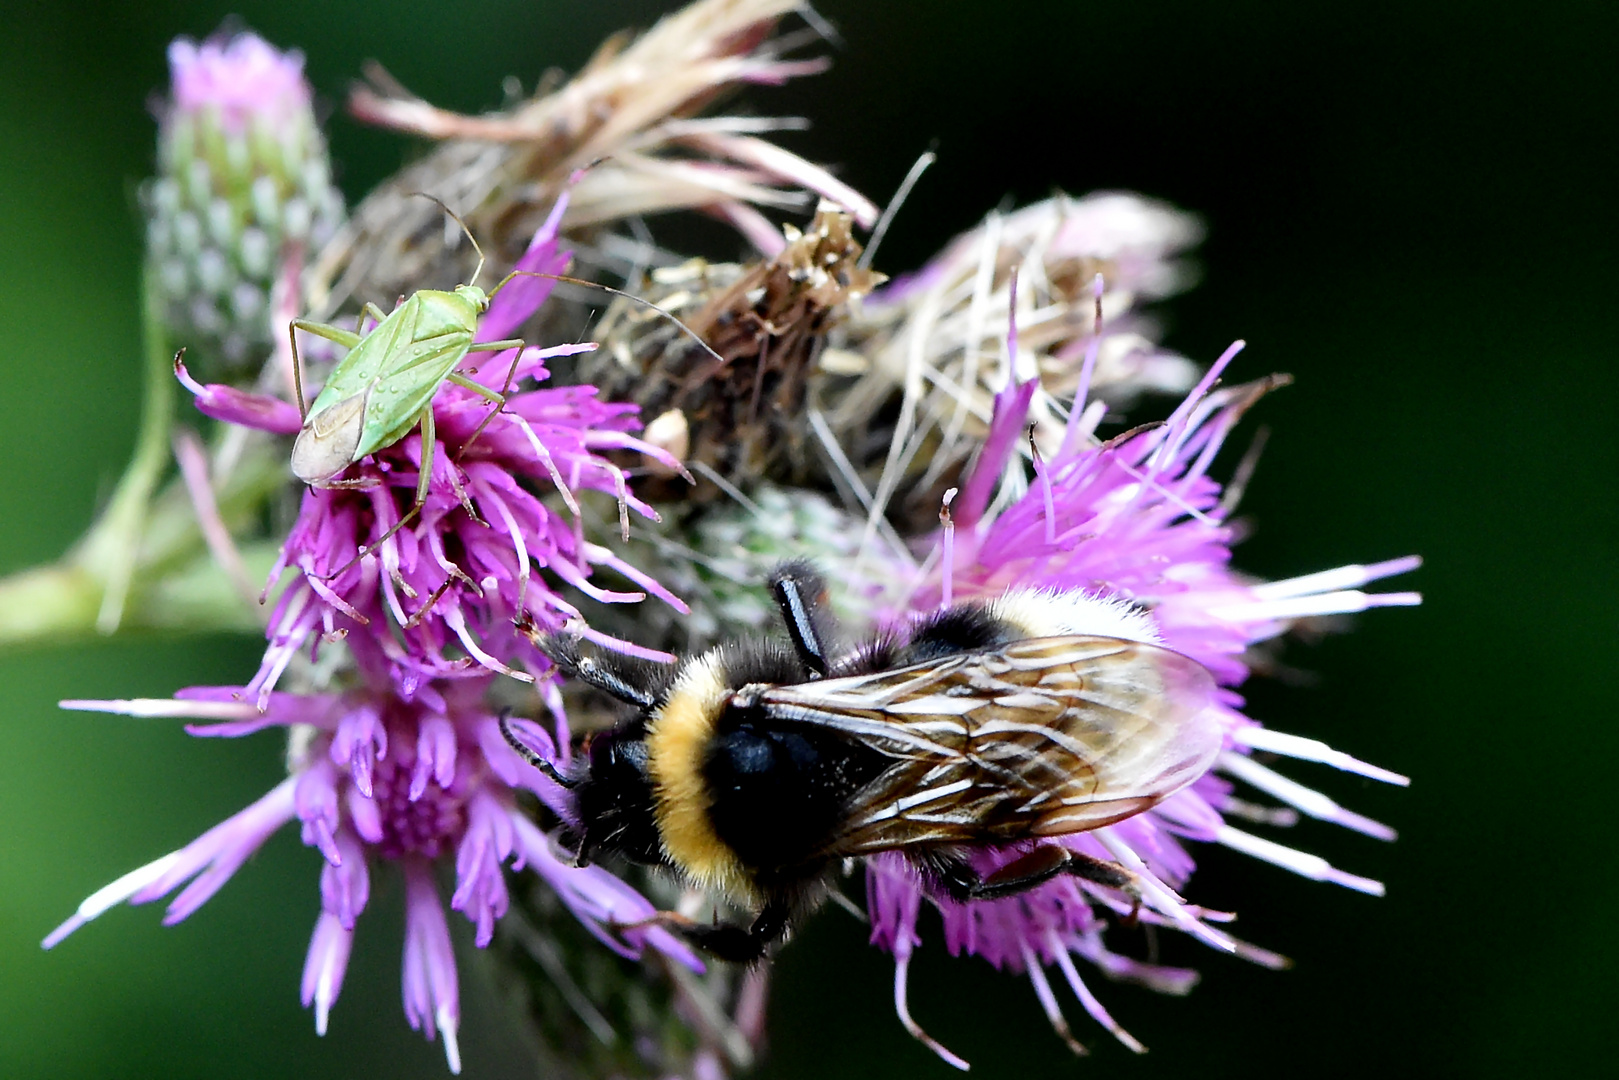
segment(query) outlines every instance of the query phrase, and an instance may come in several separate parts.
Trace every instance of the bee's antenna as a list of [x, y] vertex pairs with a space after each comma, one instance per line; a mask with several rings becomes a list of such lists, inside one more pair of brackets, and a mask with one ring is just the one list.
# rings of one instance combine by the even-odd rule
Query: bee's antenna
[[480, 274], [485, 261], [485, 257], [474, 235], [461, 217], [439, 198], [426, 192], [418, 191], [411, 193], [429, 199], [435, 203], [459, 225], [471, 243], [478, 256], [478, 261], [471, 279], [467, 284], [475, 284]]
[[512, 710], [506, 709], [499, 714], [499, 725], [503, 736], [507, 742], [526, 762], [540, 771], [554, 782], [565, 789], [575, 788], [580, 783], [577, 779], [568, 777], [558, 771], [550, 760], [539, 754], [522, 741], [510, 724]]

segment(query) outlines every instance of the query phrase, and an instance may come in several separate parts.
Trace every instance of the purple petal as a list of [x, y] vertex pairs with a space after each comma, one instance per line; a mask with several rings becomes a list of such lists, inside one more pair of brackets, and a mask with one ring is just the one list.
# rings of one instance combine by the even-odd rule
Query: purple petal
[[323, 865], [320, 882], [323, 911], [336, 918], [344, 929], [352, 930], [359, 915], [363, 912], [369, 897], [369, 876], [365, 851], [359, 839], [347, 829], [340, 829], [335, 836], [335, 845], [342, 859], [338, 864], [327, 863]]
[[341, 989], [352, 946], [353, 937], [352, 928], [343, 924], [340, 919], [324, 910], [318, 918], [307, 955], [301, 982], [301, 1000], [305, 1007], [314, 1006], [317, 1035], [326, 1034], [330, 1009], [337, 999]]
[[295, 804], [297, 817], [303, 824], [301, 834], [304, 844], [318, 849], [331, 866], [341, 866], [342, 859], [335, 837], [340, 823], [338, 782], [336, 769], [328, 759], [321, 757], [311, 762], [309, 766], [292, 778], [295, 788]]
[[405, 1013], [413, 1029], [422, 1031], [431, 1042], [435, 1029], [444, 1036], [446, 1056], [451, 1073], [460, 1073], [460, 1058], [457, 1034], [459, 1018], [458, 977], [444, 910], [432, 879], [431, 869], [426, 863], [413, 859], [404, 863], [406, 890], [406, 924], [402, 986]]
[[[541, 306], [555, 287], [553, 279], [515, 275], [508, 280], [493, 299], [479, 326], [476, 341], [497, 341], [506, 339]], [[514, 265], [513, 270], [533, 273], [560, 274], [567, 268], [571, 255], [558, 249], [561, 220], [569, 201], [570, 193], [566, 187], [558, 198], [545, 222], [540, 226], [524, 254]]]
[[175, 371], [178, 380], [193, 393], [195, 406], [204, 414], [219, 420], [278, 434], [295, 434], [301, 430], [304, 421], [294, 406], [280, 399], [246, 392], [223, 384], [199, 384], [189, 374], [182, 363], [176, 358]]
[[656, 927], [627, 927], [649, 919], [657, 913], [652, 904], [627, 884], [598, 866], [574, 867], [557, 860], [545, 835], [525, 815], [515, 814], [511, 818], [523, 864], [544, 878], [584, 927], [615, 952], [628, 957], [637, 957], [646, 944], [694, 971], [704, 971], [704, 965], [688, 947]]
[[501, 865], [512, 854], [514, 838], [511, 820], [517, 811], [504, 805], [485, 789], [480, 789], [470, 800], [467, 807], [467, 826], [457, 851], [457, 888], [451, 900], [451, 907], [464, 913], [476, 926], [475, 943], [480, 948], [486, 947], [492, 939], [494, 923], [506, 913], [509, 901]]
[[144, 904], [165, 895], [183, 881], [202, 871], [202, 876], [171, 905], [164, 920], [167, 925], [182, 920], [203, 903], [261, 846], [267, 837], [294, 817], [293, 781], [290, 777], [245, 809], [201, 835], [189, 845], [125, 875], [93, 894], [80, 904], [76, 913], [48, 936], [42, 945], [49, 949], [78, 928], [118, 903]]

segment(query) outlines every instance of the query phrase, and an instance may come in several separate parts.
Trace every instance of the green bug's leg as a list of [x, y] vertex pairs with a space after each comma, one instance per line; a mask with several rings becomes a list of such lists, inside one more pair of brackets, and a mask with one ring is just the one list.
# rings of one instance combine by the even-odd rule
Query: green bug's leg
[[[430, 484], [431, 469], [436, 438], [430, 403], [423, 411], [420, 419], [423, 441], [422, 461], [415, 499], [411, 507], [380, 537], [371, 545], [361, 545], [355, 557], [336, 570], [326, 575], [327, 580], [340, 576], [367, 555], [377, 551], [419, 513], [425, 503]], [[339, 486], [342, 482], [325, 484], [321, 486]]]
[[477, 350], [498, 345], [517, 348], [500, 391], [497, 393], [459, 373], [449, 375], [448, 380], [493, 402], [495, 406], [483, 419], [463, 445], [457, 459], [463, 456], [504, 405], [515, 375], [515, 370], [521, 358], [524, 343], [519, 340], [514, 347], [504, 341], [477, 346]]
[[504, 395], [488, 388], [458, 372], [453, 372], [446, 376], [446, 380], [477, 394], [494, 403], [498, 406], [505, 405], [506, 399]]
[[420, 423], [421, 427], [421, 461], [415, 501], [411, 509], [401, 520], [400, 524], [424, 506], [430, 489], [431, 472], [436, 446], [436, 425], [430, 403], [422, 412]]
[[[516, 357], [512, 362], [512, 370], [516, 370], [516, 363], [523, 355], [523, 349], [529, 343], [519, 337], [509, 337], [503, 342], [479, 342], [465, 352], [470, 356], [474, 353], [503, 353], [510, 348], [516, 348]], [[512, 384], [512, 376], [507, 373], [507, 384], [499, 392], [505, 394]], [[476, 372], [477, 368], [469, 368], [465, 371]]]
[[[463, 445], [457, 457], [463, 456], [507, 401], [504, 392], [498, 393], [458, 373], [451, 373], [446, 380], [476, 393], [493, 403], [494, 407], [488, 412]], [[510, 371], [505, 385], [509, 387], [511, 379]], [[514, 359], [513, 370], [516, 364]]]
[[500, 341], [475, 343], [467, 349], [467, 353], [482, 352], [499, 352], [514, 348], [526, 347], [527, 342], [522, 339], [505, 339]]
[[[557, 467], [542, 443], [522, 417], [509, 413], [510, 418], [523, 429], [540, 455], [567, 507], [577, 517], [580, 513], [578, 504]], [[491, 410], [463, 446], [461, 453], [465, 454], [466, 450], [499, 411], [506, 401], [505, 397], [458, 373], [451, 373], [446, 379], [495, 403], [495, 408]], [[509, 388], [511, 374], [509, 371], [507, 384]]]
[[[387, 315], [374, 302], [368, 302], [364, 305], [363, 312], [364, 315], [368, 315], [372, 318], [374, 322], [379, 324], [386, 319]], [[361, 323], [357, 321], [357, 331], [360, 327]]]
[[307, 418], [307, 407], [302, 387], [301, 364], [296, 339], [296, 331], [300, 329], [350, 349], [354, 348], [361, 340], [361, 335], [332, 325], [294, 318], [289, 324], [289, 341], [291, 346], [293, 373], [296, 396], [301, 418]]

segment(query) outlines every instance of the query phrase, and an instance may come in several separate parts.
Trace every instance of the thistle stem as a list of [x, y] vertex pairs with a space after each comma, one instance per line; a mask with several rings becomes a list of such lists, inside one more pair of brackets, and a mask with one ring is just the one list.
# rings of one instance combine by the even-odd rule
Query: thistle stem
[[95, 627], [102, 635], [114, 633], [121, 623], [154, 489], [168, 467], [174, 404], [174, 382], [169, 344], [164, 328], [162, 308], [150, 265], [143, 270], [143, 341], [145, 353], [141, 420], [133, 455], [105, 511], [83, 541], [75, 561], [102, 580], [103, 589]]

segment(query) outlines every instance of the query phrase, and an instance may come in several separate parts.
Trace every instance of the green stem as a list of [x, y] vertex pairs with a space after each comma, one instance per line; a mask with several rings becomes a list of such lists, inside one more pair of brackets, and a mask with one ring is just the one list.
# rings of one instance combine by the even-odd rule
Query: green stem
[[174, 409], [175, 383], [161, 304], [150, 265], [142, 270], [144, 379], [141, 421], [135, 451], [108, 506], [82, 543], [74, 561], [102, 579], [103, 589], [95, 628], [104, 635], [115, 632], [122, 621], [152, 494], [167, 468], [171, 452], [169, 441]]

